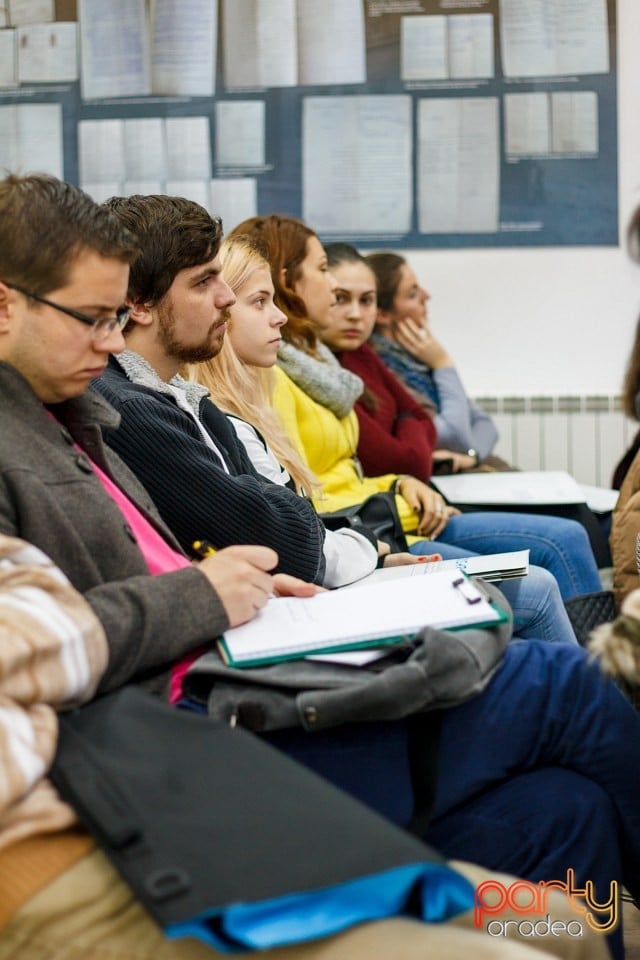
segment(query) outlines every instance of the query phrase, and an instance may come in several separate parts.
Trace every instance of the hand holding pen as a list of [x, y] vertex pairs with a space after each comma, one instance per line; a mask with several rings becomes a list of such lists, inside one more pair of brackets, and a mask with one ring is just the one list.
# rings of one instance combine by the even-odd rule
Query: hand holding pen
[[[197, 565], [198, 569], [207, 579], [216, 592], [226, 611], [230, 626], [236, 626], [253, 618], [271, 596], [312, 596], [323, 588], [286, 574], [270, 574], [278, 562], [278, 554], [268, 547], [253, 545], [230, 546], [218, 551], [206, 544], [193, 550], [206, 555]], [[195, 541], [202, 545], [204, 541]]]

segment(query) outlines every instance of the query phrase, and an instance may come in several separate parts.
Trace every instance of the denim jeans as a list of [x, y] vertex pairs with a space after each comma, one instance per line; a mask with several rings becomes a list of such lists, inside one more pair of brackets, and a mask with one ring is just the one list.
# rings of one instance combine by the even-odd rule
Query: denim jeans
[[[496, 584], [509, 602], [514, 616], [514, 638], [539, 639], [548, 642], [577, 644], [577, 640], [568, 616], [556, 581], [553, 575], [541, 567], [530, 566], [527, 576], [508, 581], [501, 581]], [[444, 559], [450, 559], [473, 555], [468, 551], [434, 541], [422, 540], [410, 546], [410, 552], [416, 555], [429, 555], [435, 552], [442, 553]]]
[[[582, 649], [527, 642], [511, 644], [500, 670], [482, 694], [465, 704], [443, 712], [434, 819], [425, 837], [449, 857], [458, 845], [455, 836], [476, 837], [471, 851], [465, 841], [466, 855], [487, 865], [488, 842], [497, 844], [502, 836], [503, 854], [512, 841], [506, 822], [516, 821], [520, 826], [513, 836], [526, 835], [526, 829], [544, 830], [545, 813], [556, 807], [556, 819], [565, 818], [567, 835], [557, 837], [560, 846], [551, 859], [567, 844], [576, 848], [571, 855], [580, 859], [583, 876], [608, 886], [603, 865], [612, 880], [617, 861], [627, 888], [638, 899], [640, 892], [640, 717], [612, 682], [603, 680], [597, 664], [588, 661]], [[539, 810], [522, 831], [534, 810], [526, 811], [525, 791], [511, 785], [508, 803], [482, 800], [486, 791], [516, 774], [527, 774], [529, 797], [538, 796]], [[532, 790], [531, 774], [547, 768], [546, 796]], [[541, 832], [536, 837], [537, 846], [550, 852]], [[619, 937], [613, 937], [611, 946], [617, 954]], [[498, 849], [493, 854], [508, 868]], [[537, 855], [529, 839], [529, 857]], [[577, 819], [582, 819], [584, 832], [578, 832]], [[567, 772], [571, 773], [572, 786], [564, 779]], [[557, 869], [548, 862], [544, 870]], [[491, 821], [494, 837], [489, 841]]]
[[548, 571], [532, 565], [526, 577], [500, 582], [496, 584], [509, 602], [514, 614], [514, 638], [537, 639], [549, 642], [578, 644], [576, 637], [554, 577]]
[[[622, 882], [637, 899], [640, 891], [640, 716], [580, 647], [531, 641], [510, 643], [500, 668], [482, 693], [460, 706], [441, 711], [434, 812], [424, 838], [447, 856], [461, 856], [496, 870], [507, 870], [533, 882], [566, 879], [567, 869], [573, 868], [579, 886], [591, 879], [600, 902], [607, 898], [610, 881]], [[401, 722], [356, 724], [310, 735], [296, 728], [267, 736], [274, 744], [395, 821], [406, 825], [411, 817], [413, 799], [407, 748], [407, 724]], [[622, 957], [620, 930], [609, 937], [614, 956]]]
[[460, 556], [456, 548], [479, 554], [498, 553], [515, 550], [530, 549], [530, 563], [544, 568], [555, 576], [563, 600], [582, 594], [600, 590], [601, 582], [587, 535], [583, 527], [575, 521], [546, 515], [494, 512], [463, 513], [452, 517], [436, 541], [425, 541], [431, 549], [419, 548], [420, 544], [413, 544], [411, 553], [440, 552], [445, 559]]

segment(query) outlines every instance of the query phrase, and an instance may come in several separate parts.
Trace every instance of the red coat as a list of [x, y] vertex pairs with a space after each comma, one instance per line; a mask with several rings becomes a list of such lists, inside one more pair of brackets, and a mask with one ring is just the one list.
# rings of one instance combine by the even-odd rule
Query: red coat
[[409, 474], [427, 482], [431, 474], [432, 454], [436, 441], [436, 430], [431, 416], [414, 400], [395, 376], [371, 348], [365, 344], [354, 351], [344, 351], [337, 354], [340, 364], [360, 376], [377, 401], [375, 411], [360, 400], [355, 405], [360, 427], [358, 453], [366, 477], [389, 473]]

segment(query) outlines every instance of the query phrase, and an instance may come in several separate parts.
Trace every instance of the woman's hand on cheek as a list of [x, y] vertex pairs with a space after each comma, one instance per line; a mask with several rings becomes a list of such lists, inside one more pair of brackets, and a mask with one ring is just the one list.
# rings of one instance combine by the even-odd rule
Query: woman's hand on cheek
[[432, 336], [427, 326], [422, 326], [408, 316], [399, 321], [396, 327], [396, 337], [401, 346], [421, 362], [433, 369], [454, 365], [452, 359], [445, 349], [436, 338]]

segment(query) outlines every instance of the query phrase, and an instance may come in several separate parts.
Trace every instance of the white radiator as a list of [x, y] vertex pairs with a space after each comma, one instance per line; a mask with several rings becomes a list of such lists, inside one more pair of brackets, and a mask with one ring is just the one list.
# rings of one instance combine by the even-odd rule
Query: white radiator
[[524, 470], [567, 470], [581, 483], [609, 487], [613, 469], [638, 429], [638, 424], [628, 419], [621, 410], [621, 397], [601, 395], [572, 396], [511, 396], [497, 397], [485, 396], [475, 398], [476, 404], [491, 414], [501, 437], [494, 453]]

